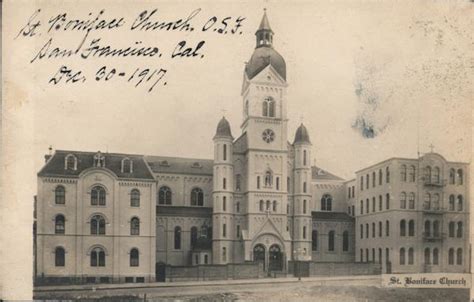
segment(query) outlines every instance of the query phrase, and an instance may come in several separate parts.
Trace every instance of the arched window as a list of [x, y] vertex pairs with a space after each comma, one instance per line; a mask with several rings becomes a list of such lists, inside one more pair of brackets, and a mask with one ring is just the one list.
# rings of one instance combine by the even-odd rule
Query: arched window
[[343, 241], [342, 245], [343, 247], [343, 251], [348, 251], [349, 249], [349, 235], [348, 231], [344, 231], [343, 234]]
[[160, 204], [167, 205], [171, 205], [172, 203], [172, 192], [170, 188], [166, 186], [161, 186], [163, 187], [160, 187], [158, 195], [158, 203]]
[[226, 196], [223, 196], [222, 201], [222, 210], [225, 211], [226, 211], [226, 200], [227, 202]]
[[267, 200], [266, 203], [266, 211], [270, 211], [271, 204], [270, 200]]
[[463, 252], [461, 248], [458, 248], [457, 251], [456, 260], [456, 264], [458, 265], [462, 265], [463, 260], [462, 258]]
[[368, 173], [366, 176], [366, 189], [369, 189], [370, 177]]
[[139, 207], [140, 205], [140, 191], [137, 189], [133, 189], [131, 192], [130, 197], [130, 201], [131, 207]]
[[198, 235], [198, 231], [197, 227], [193, 226], [190, 231], [190, 239], [191, 247], [192, 249], [195, 245], [197, 241]]
[[432, 170], [430, 166], [426, 166], [424, 169], [425, 178], [425, 182], [430, 182], [432, 178], [431, 179], [432, 175]]
[[106, 224], [105, 219], [103, 216], [99, 215], [94, 215], [91, 219], [90, 226], [91, 224], [91, 235], [105, 235], [106, 233]]
[[362, 199], [360, 202], [360, 214], [363, 214], [364, 210], [364, 204]]
[[91, 264], [92, 267], [105, 267], [106, 263], [105, 252], [101, 247], [95, 247], [91, 252], [90, 256]]
[[268, 169], [265, 173], [265, 183], [264, 183], [266, 187], [268, 187], [272, 186], [272, 177], [273, 179], [272, 172], [269, 170]]
[[409, 226], [408, 231], [408, 236], [415, 236], [415, 224], [414, 220], [410, 220], [408, 226]]
[[431, 264], [431, 260], [430, 259], [431, 253], [430, 248], [425, 248], [424, 253], [424, 263], [427, 265]]
[[376, 232], [376, 224], [374, 223], [372, 223], [372, 236], [374, 239]]
[[64, 248], [60, 247], [56, 247], [55, 252], [55, 266], [58, 267], [64, 267], [65, 265], [65, 252]]
[[105, 189], [101, 186], [96, 186], [92, 188], [91, 193], [91, 205], [105, 205], [106, 203], [106, 193]]
[[434, 193], [432, 196], [432, 208], [435, 210], [439, 210], [439, 204], [440, 198], [439, 193]]
[[224, 176], [223, 180], [222, 185], [223, 183], [223, 190], [227, 189], [226, 188], [226, 179]]
[[440, 237], [440, 229], [439, 222], [440, 221], [437, 220], [433, 221], [433, 237], [438, 238]]
[[121, 162], [121, 172], [124, 173], [132, 173], [133, 171], [133, 161], [132, 161], [128, 158], [123, 158]]
[[426, 237], [431, 237], [431, 224], [430, 220], [426, 220], [424, 226], [424, 232]]
[[407, 166], [405, 165], [401, 165], [400, 171], [401, 175], [401, 181], [406, 182], [407, 180]]
[[450, 265], [454, 265], [454, 249], [452, 248], [449, 249], [448, 258], [448, 264]]
[[224, 237], [226, 237], [226, 232], [227, 234], [226, 229], [226, 224], [225, 222], [222, 226], [222, 237], [226, 238]]
[[64, 234], [65, 232], [65, 218], [64, 216], [60, 214], [55, 217], [55, 234]]
[[400, 196], [400, 208], [402, 209], [406, 209], [406, 200], [407, 196], [405, 192], [402, 192]]
[[405, 220], [401, 220], [400, 223], [400, 236], [406, 236], [406, 222]]
[[318, 232], [317, 230], [313, 230], [312, 233], [312, 249], [313, 251], [317, 251], [318, 249]]
[[204, 194], [201, 188], [195, 188], [191, 190], [191, 205], [194, 206], [198, 206], [202, 207], [204, 204]]
[[259, 209], [262, 213], [264, 210], [264, 201], [262, 200], [260, 200], [259, 205]]
[[382, 169], [379, 169], [379, 174], [378, 172], [379, 176], [379, 185], [382, 185], [383, 179], [383, 174]]
[[408, 205], [409, 209], [415, 209], [415, 195], [412, 191], [409, 195], [408, 199], [409, 203]]
[[455, 173], [456, 175], [455, 169], [451, 168], [449, 172], [449, 184], [455, 184]]
[[400, 248], [399, 260], [399, 264], [401, 265], [405, 265], [405, 248]]
[[438, 248], [434, 248], [433, 251], [433, 259], [432, 264], [434, 265], [438, 265], [439, 263], [439, 252]]
[[431, 207], [431, 195], [430, 193], [426, 193], [425, 195], [424, 204], [424, 208], [425, 210], [429, 210]]
[[390, 171], [389, 167], [386, 167], [386, 183], [390, 183]]
[[449, 237], [455, 237], [455, 222], [451, 222], [453, 221], [449, 222]]
[[369, 238], [369, 225], [370, 224], [366, 223], [366, 238]]
[[385, 232], [387, 237], [390, 236], [390, 224], [388, 220], [386, 220], [386, 227], [385, 225], [386, 232]]
[[378, 236], [381, 237], [382, 237], [383, 230], [383, 226], [382, 221], [379, 221], [378, 225], [379, 224]]
[[303, 193], [307, 193], [307, 183], [305, 182], [303, 182]]
[[223, 160], [226, 161], [227, 159], [227, 145], [225, 144], [223, 144]]
[[139, 265], [139, 253], [138, 249], [134, 248], [130, 250], [130, 266], [133, 267], [138, 267]]
[[276, 212], [277, 210], [277, 202], [275, 199], [273, 202], [273, 209], [272, 207], [273, 212]]
[[457, 211], [463, 211], [463, 197], [462, 195], [458, 195], [457, 198]]
[[131, 220], [130, 225], [130, 234], [133, 235], [139, 235], [140, 233], [140, 222], [139, 218], [135, 217], [134, 216]]
[[260, 189], [260, 176], [257, 176], [257, 189]]
[[303, 150], [303, 165], [306, 166], [307, 164], [307, 151], [305, 150]]
[[262, 115], [266, 117], [274, 117], [275, 115], [275, 102], [272, 97], [266, 97], [263, 102]]
[[328, 234], [328, 251], [334, 251], [335, 249], [335, 244], [334, 246], [335, 240], [335, 233], [334, 231], [330, 231]]
[[376, 173], [374, 172], [372, 172], [372, 187], [375, 187], [376, 185]]
[[364, 179], [362, 175], [360, 178], [360, 190], [363, 191], [364, 187]]
[[414, 250], [413, 248], [409, 248], [408, 253], [408, 263], [409, 265], [413, 265], [414, 263]]
[[408, 172], [409, 176], [408, 178], [409, 182], [415, 182], [416, 169], [415, 166], [411, 165]]
[[463, 185], [463, 171], [462, 169], [458, 169], [457, 172], [457, 184], [459, 185]]
[[383, 209], [383, 199], [382, 195], [379, 195], [379, 211], [382, 211]]
[[181, 248], [181, 227], [177, 226], [176, 226], [174, 230], [174, 249], [176, 250], [180, 250]]
[[363, 224], [360, 224], [360, 238], [363, 239]]
[[[321, 211], [332, 211], [332, 196], [329, 194], [324, 194], [321, 199]], [[362, 209], [363, 207], [363, 202], [362, 204]]]
[[386, 209], [390, 209], [390, 196], [388, 192], [386, 195]]
[[440, 182], [440, 168], [438, 167], [434, 167], [433, 170], [432, 178], [432, 182], [437, 184], [438, 183]]
[[77, 170], [77, 158], [72, 154], [68, 154], [65, 158], [65, 170]]
[[462, 238], [463, 236], [463, 222], [461, 221], [460, 220], [457, 224], [457, 228], [456, 237], [458, 238]]
[[450, 195], [449, 198], [449, 209], [450, 211], [454, 211], [455, 209], [455, 197], [454, 195]]
[[55, 192], [55, 203], [58, 204], [65, 204], [65, 188], [62, 186], [60, 185], [56, 187]]

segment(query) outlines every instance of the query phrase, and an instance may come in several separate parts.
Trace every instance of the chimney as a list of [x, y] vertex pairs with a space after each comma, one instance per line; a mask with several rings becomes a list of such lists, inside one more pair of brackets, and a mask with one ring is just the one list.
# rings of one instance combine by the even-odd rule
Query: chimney
[[48, 149], [49, 150], [49, 154], [48, 154], [44, 156], [45, 160], [45, 163], [47, 163], [52, 156], [52, 146], [50, 145]]

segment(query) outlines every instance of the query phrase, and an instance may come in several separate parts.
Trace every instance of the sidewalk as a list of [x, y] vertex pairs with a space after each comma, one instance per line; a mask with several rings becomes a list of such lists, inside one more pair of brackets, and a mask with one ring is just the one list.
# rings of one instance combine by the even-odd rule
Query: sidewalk
[[380, 284], [381, 282], [381, 275], [362, 275], [358, 276], [335, 276], [313, 277], [302, 277], [301, 281], [296, 277], [271, 278], [228, 280], [202, 281], [163, 282], [145, 283], [131, 283], [109, 284], [94, 284], [72, 285], [42, 286], [33, 288], [35, 293], [48, 292], [52, 291], [56, 292], [75, 291], [93, 291], [117, 289], [161, 288], [198, 287], [225, 285], [265, 284], [308, 282], [322, 282], [320, 283], [339, 281], [371, 281]]

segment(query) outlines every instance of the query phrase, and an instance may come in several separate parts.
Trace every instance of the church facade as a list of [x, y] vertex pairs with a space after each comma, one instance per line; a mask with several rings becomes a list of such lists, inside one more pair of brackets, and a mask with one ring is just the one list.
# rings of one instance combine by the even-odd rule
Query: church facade
[[[36, 276], [50, 278], [82, 278], [92, 282], [141, 282], [154, 281], [163, 266], [223, 265], [231, 263], [262, 262], [265, 271], [287, 272], [289, 261], [340, 262], [363, 262], [372, 261], [397, 262], [395, 254], [384, 258], [366, 251], [373, 242], [365, 239], [365, 225], [371, 225], [374, 218], [359, 207], [365, 206], [366, 193], [356, 180], [347, 181], [311, 164], [312, 160], [312, 146], [308, 130], [302, 123], [293, 135], [288, 134], [286, 65], [283, 58], [273, 47], [273, 33], [265, 14], [256, 33], [256, 48], [245, 68], [241, 94], [243, 118], [240, 134], [235, 138], [228, 122], [224, 117], [219, 121], [212, 142], [214, 146], [214, 159], [199, 159], [110, 153], [57, 150], [54, 154], [46, 156], [46, 163], [38, 174], [36, 245]], [[413, 209], [413, 218], [416, 222], [419, 244], [415, 246], [419, 259], [427, 241], [422, 233], [423, 220], [434, 213], [423, 212], [421, 205]], [[467, 263], [467, 237], [469, 205], [465, 178], [463, 187], [465, 199], [461, 220], [464, 224], [464, 237], [453, 245], [464, 249], [463, 263]], [[395, 249], [393, 239], [384, 239], [387, 244], [382, 249]], [[456, 170], [462, 169], [466, 179], [468, 170], [466, 164], [456, 164]], [[453, 271], [464, 271], [464, 266], [454, 266]], [[438, 258], [444, 257], [445, 250], [439, 249]], [[444, 187], [440, 186], [434, 189], [442, 192]], [[396, 266], [401, 272], [406, 267]]]

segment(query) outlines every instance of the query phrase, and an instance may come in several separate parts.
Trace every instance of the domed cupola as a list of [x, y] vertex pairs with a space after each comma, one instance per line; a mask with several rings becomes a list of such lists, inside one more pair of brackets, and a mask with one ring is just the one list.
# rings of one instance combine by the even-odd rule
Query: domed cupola
[[304, 143], [311, 144], [308, 132], [306, 128], [302, 123], [298, 128], [295, 135], [295, 139], [293, 144], [302, 143]]
[[229, 123], [225, 118], [226, 117], [222, 117], [222, 118], [219, 122], [217, 128], [214, 138], [223, 137], [228, 137], [233, 138], [231, 132], [230, 124]]
[[256, 32], [256, 47], [249, 61], [246, 66], [245, 71], [249, 79], [251, 79], [261, 72], [265, 68], [270, 64], [282, 78], [286, 81], [286, 64], [284, 58], [272, 47], [273, 37], [273, 32], [271, 28], [265, 11], [261, 22], [259, 28]]

